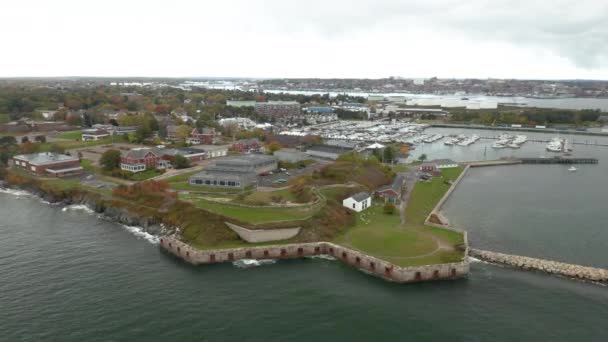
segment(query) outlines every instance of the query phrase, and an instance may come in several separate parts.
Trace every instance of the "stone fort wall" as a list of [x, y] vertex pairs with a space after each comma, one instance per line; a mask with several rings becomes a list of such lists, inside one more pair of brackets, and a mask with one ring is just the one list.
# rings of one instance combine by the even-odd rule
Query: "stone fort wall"
[[172, 237], [163, 237], [160, 241], [160, 247], [174, 255], [193, 265], [208, 264], [224, 262], [231, 262], [243, 259], [284, 259], [320, 255], [327, 255], [332, 256], [346, 264], [354, 267], [366, 273], [372, 274], [386, 280], [401, 283], [407, 283], [447, 279], [456, 279], [466, 277], [469, 272], [469, 263], [466, 259], [461, 262], [413, 267], [401, 267], [380, 259], [328, 242], [299, 243], [282, 245], [256, 246], [230, 249], [206, 250], [198, 250]]

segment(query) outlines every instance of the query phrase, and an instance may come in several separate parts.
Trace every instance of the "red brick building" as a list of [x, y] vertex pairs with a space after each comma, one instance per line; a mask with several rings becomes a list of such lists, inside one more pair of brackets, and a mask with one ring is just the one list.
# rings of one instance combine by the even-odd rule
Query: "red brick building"
[[190, 137], [191, 138], [187, 139], [189, 143], [197, 145], [200, 144], [205, 144], [210, 145], [214, 143], [216, 139], [217, 134], [216, 133], [215, 128], [203, 128], [200, 132], [195, 128], [190, 132]]
[[246, 139], [240, 140], [236, 142], [232, 145], [232, 150], [238, 152], [243, 153], [254, 152], [258, 152], [261, 148], [262, 145], [258, 139], [253, 138], [251, 139]]
[[56, 177], [62, 177], [72, 175], [76, 175], [82, 173], [83, 169], [80, 165], [79, 159], [71, 156], [47, 152], [38, 153], [23, 155], [18, 155], [13, 157], [13, 164], [17, 167], [37, 176]]
[[157, 153], [156, 149], [146, 148], [140, 148], [136, 149], [133, 149], [125, 153], [121, 157], [121, 169], [124, 170], [134, 172], [140, 172], [145, 170], [148, 168], [157, 168], [161, 160], [162, 156]]

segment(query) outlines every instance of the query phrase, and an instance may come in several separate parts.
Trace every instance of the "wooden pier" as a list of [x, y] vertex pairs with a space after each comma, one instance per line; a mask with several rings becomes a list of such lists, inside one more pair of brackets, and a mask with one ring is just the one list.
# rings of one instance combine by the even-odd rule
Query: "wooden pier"
[[572, 158], [556, 157], [551, 158], [519, 158], [522, 164], [598, 164], [598, 158]]

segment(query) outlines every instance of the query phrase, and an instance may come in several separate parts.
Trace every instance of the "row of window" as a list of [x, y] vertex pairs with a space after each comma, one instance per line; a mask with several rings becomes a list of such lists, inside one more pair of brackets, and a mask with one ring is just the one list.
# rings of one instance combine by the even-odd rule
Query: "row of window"
[[240, 187], [242, 183], [234, 181], [214, 180], [208, 180], [194, 179], [194, 184], [198, 185], [217, 186], [236, 187]]
[[143, 171], [146, 169], [146, 165], [142, 164], [134, 164], [136, 165], [130, 164], [123, 164], [125, 163], [121, 164], [121, 169], [124, 170], [134, 172], [138, 172]]

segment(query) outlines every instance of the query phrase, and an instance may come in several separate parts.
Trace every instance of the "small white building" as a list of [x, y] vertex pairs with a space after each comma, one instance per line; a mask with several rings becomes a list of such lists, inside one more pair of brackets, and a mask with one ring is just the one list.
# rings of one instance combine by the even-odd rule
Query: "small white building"
[[371, 206], [371, 202], [372, 200], [370, 194], [366, 192], [360, 192], [352, 196], [343, 200], [343, 206], [357, 212], [361, 212]]
[[110, 134], [107, 130], [101, 129], [85, 129], [83, 130], [82, 131], [82, 141], [97, 141], [109, 136], [110, 136]]

